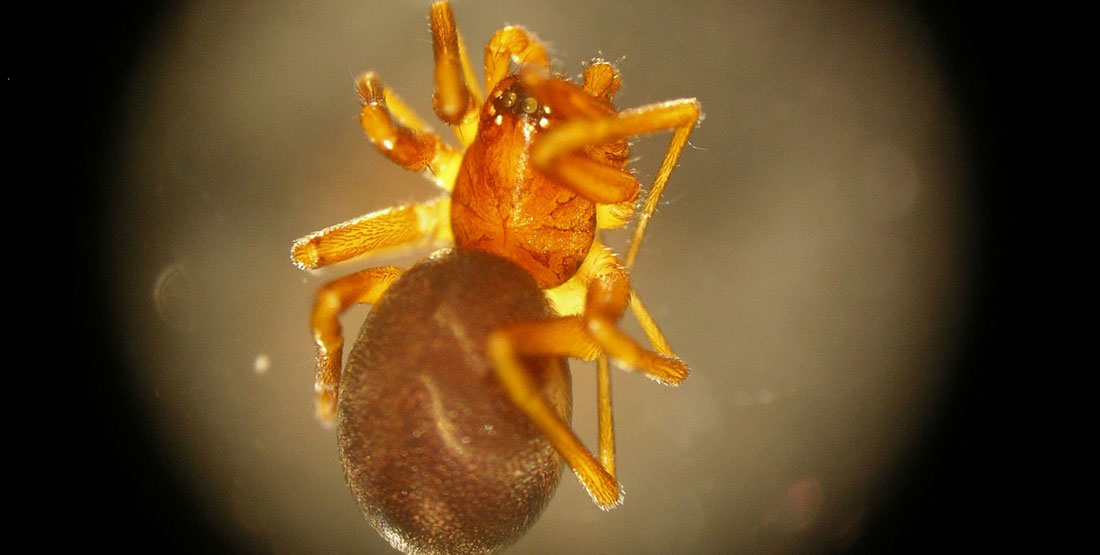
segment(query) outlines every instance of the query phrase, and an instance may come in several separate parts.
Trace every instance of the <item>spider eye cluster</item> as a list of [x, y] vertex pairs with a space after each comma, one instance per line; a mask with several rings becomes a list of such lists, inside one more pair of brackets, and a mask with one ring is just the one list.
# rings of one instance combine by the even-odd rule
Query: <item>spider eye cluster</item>
[[493, 99], [494, 113], [510, 113], [517, 116], [544, 117], [544, 118], [550, 114], [550, 110], [549, 106], [541, 105], [535, 97], [529, 95], [521, 89], [516, 89], [512, 88], [499, 92]]

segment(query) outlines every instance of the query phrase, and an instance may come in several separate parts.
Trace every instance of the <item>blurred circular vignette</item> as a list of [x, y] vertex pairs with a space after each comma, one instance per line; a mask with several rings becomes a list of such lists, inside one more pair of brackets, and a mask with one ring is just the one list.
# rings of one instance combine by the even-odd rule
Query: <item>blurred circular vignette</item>
[[[558, 71], [574, 77], [596, 55], [615, 62], [622, 74], [619, 108], [683, 97], [698, 97], [705, 114], [669, 183], [632, 275], [636, 287], [692, 375], [680, 388], [668, 388], [629, 372], [613, 374], [618, 468], [626, 502], [611, 512], [601, 512], [567, 471], [549, 508], [511, 553], [701, 553], [837, 551], [862, 547], [921, 468], [961, 387], [960, 360], [977, 306], [977, 197], [965, 109], [926, 18], [901, 4], [875, 2], [780, 4], [765, 2], [551, 1], [532, 3], [454, 0], [454, 12], [465, 42], [474, 53], [504, 24], [522, 24], [548, 43]], [[389, 162], [362, 136], [353, 79], [372, 69], [449, 141], [451, 133], [431, 114], [432, 55], [426, 2], [188, 2], [169, 5], [151, 20], [117, 102], [99, 202], [105, 302], [113, 309], [107, 330], [125, 371], [120, 383], [164, 492], [154, 499], [180, 505], [180, 524], [208, 534], [214, 550], [283, 553], [392, 553], [360, 513], [344, 481], [333, 432], [313, 419], [314, 350], [307, 323], [314, 292], [326, 280], [379, 263], [377, 258], [312, 273], [297, 270], [288, 259], [292, 239], [367, 212], [437, 195], [430, 182]], [[575, 426], [586, 444], [595, 446], [595, 368], [573, 361]], [[669, 138], [664, 134], [634, 141], [635, 170], [647, 188]], [[369, 307], [356, 307], [342, 318], [347, 338], [354, 337]], [[406, 267], [429, 251], [380, 259]], [[628, 235], [616, 231], [605, 236], [621, 252]], [[642, 336], [628, 315], [627, 331]]]

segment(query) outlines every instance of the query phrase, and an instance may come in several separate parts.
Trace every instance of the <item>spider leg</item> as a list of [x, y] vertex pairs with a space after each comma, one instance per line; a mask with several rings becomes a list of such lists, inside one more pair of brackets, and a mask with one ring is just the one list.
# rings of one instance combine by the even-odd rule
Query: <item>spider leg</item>
[[[303, 269], [315, 269], [389, 247], [414, 243], [422, 239], [450, 240], [449, 199], [442, 197], [433, 201], [391, 208], [368, 214], [313, 233], [294, 241], [291, 256], [296, 265]], [[437, 185], [448, 191], [452, 190], [461, 160], [461, 153], [448, 146], [432, 133], [413, 111], [372, 73], [366, 73], [357, 80], [357, 87], [362, 101], [361, 122], [368, 137], [380, 151], [402, 167], [412, 170], [422, 170], [434, 180]]]
[[614, 479], [615, 475], [615, 451], [610, 369], [607, 358], [601, 355], [597, 360], [597, 393], [598, 449], [600, 464]]
[[317, 376], [315, 386], [317, 397], [317, 415], [324, 424], [330, 425], [334, 422], [339, 394], [339, 385], [342, 363], [343, 335], [338, 316], [356, 303], [375, 303], [400, 274], [401, 269], [386, 266], [366, 269], [340, 278], [326, 284], [318, 292], [311, 318], [311, 329], [317, 349]]
[[[597, 395], [598, 449], [601, 465], [614, 477], [615, 475], [614, 423], [611, 390], [611, 375], [607, 357], [602, 355], [597, 358]], [[583, 87], [585, 92], [610, 104], [614, 95], [621, 86], [621, 77], [613, 65], [603, 60], [596, 60], [585, 69]], [[621, 227], [632, 219], [636, 208], [636, 199], [632, 198], [623, 202], [612, 204], [597, 204], [597, 229], [608, 229]], [[598, 146], [598, 151], [604, 161], [610, 164], [618, 163], [621, 168], [626, 166], [628, 154], [628, 146], [626, 140]], [[653, 337], [643, 321], [642, 327], [653, 345]], [[659, 346], [655, 345], [662, 354], [672, 355], [671, 351], [661, 351]], [[633, 308], [636, 295], [631, 295], [631, 305]], [[665, 340], [657, 329], [660, 342]], [[651, 328], [657, 328], [650, 318]]]
[[[585, 89], [537, 69], [526, 68], [519, 73], [523, 84], [541, 102], [560, 118], [560, 122], [545, 131], [533, 144], [531, 154], [533, 165], [546, 175], [584, 197], [601, 204], [617, 204], [634, 201], [640, 188], [636, 178], [625, 169], [625, 141], [632, 133], [615, 133], [608, 129], [618, 121], [618, 116], [608, 100], [588, 94]], [[623, 154], [620, 159], [608, 159], [608, 147], [618, 142]]]
[[532, 160], [536, 167], [585, 197], [601, 203], [619, 203], [637, 193], [637, 182], [621, 168], [609, 166], [585, 152], [592, 147], [624, 140], [630, 137], [671, 129], [673, 136], [649, 193], [646, 198], [625, 259], [627, 268], [633, 265], [649, 220], [655, 210], [666, 183], [700, 115], [700, 107], [697, 99], [681, 99], [648, 105], [616, 113], [612, 109], [600, 115], [599, 100], [582, 89], [561, 80], [530, 70], [521, 73], [524, 85], [554, 110], [565, 113], [567, 119], [541, 136], [532, 149]]
[[654, 320], [642, 303], [636, 291], [632, 290], [629, 305], [640, 325], [647, 339], [657, 352], [667, 356], [674, 357], [675, 355], [663, 334]]
[[583, 317], [568, 316], [536, 321], [521, 322], [507, 326], [492, 333], [488, 341], [488, 351], [495, 371], [511, 400], [520, 408], [551, 443], [577, 476], [596, 504], [606, 511], [621, 502], [622, 494], [614, 473], [614, 443], [612, 430], [610, 389], [606, 361], [600, 365], [598, 375], [599, 459], [583, 444], [569, 425], [557, 414], [544, 396], [539, 392], [518, 356], [525, 355], [543, 355], [572, 356], [591, 360], [599, 351], [585, 332]]
[[398, 246], [409, 246], [426, 242], [453, 242], [450, 229], [450, 198], [441, 197], [432, 201], [388, 208], [361, 216], [307, 235], [296, 240], [292, 245], [291, 258], [299, 268], [307, 270], [315, 269]]
[[356, 81], [362, 104], [360, 118], [362, 127], [370, 140], [380, 152], [405, 169], [423, 172], [441, 188], [448, 191], [452, 189], [461, 161], [462, 153], [442, 142], [402, 100], [380, 81], [373, 72], [367, 72]]
[[[621, 76], [611, 63], [598, 59], [587, 67], [584, 73], [583, 90], [590, 95], [602, 100], [610, 105], [614, 95], [621, 86]], [[636, 211], [636, 196], [618, 203], [597, 204], [597, 229], [612, 229], [622, 227], [632, 220]], [[626, 139], [601, 145], [591, 146], [586, 149], [589, 154], [596, 157], [605, 163], [625, 169], [629, 155], [629, 148]]]
[[583, 317], [586, 332], [599, 347], [601, 353], [616, 361], [623, 366], [643, 372], [649, 377], [667, 385], [677, 385], [688, 375], [688, 368], [682, 361], [670, 354], [663, 354], [645, 349], [619, 328], [617, 323], [630, 303], [633, 292], [629, 279], [629, 275], [609, 249], [601, 248], [586, 259], [578, 273], [582, 273], [587, 284]]
[[673, 136], [649, 192], [646, 196], [638, 222], [634, 229], [624, 262], [627, 268], [632, 267], [643, 239], [648, 222], [655, 211], [660, 197], [690, 135], [699, 120], [701, 110], [699, 102], [695, 99], [681, 99], [662, 103], [654, 104], [634, 109], [620, 115], [627, 119], [636, 120], [650, 124], [632, 135], [665, 129], [673, 129]]
[[[602, 251], [607, 249], [597, 240], [594, 244], [580, 270], [574, 276], [558, 287], [544, 290], [558, 314], [582, 314], [585, 306], [585, 299], [592, 270], [593, 260], [604, 255]], [[630, 307], [648, 340], [657, 352], [672, 357], [676, 356], [653, 318], [643, 304], [636, 290], [632, 290], [629, 302]]]
[[597, 59], [585, 69], [583, 87], [584, 91], [593, 96], [610, 102], [621, 86], [621, 77], [612, 64], [601, 59]]
[[[614, 506], [621, 498], [615, 475], [614, 443], [609, 371], [605, 355], [662, 383], [676, 385], [688, 375], [686, 364], [673, 356], [660, 332], [656, 331], [660, 353], [646, 350], [618, 328], [617, 323], [631, 301], [632, 293], [627, 273], [607, 248], [597, 244], [577, 274], [587, 285], [582, 313], [541, 320], [514, 323], [496, 331], [490, 336], [488, 349], [494, 368], [513, 401], [547, 437], [574, 471], [596, 503], [605, 509]], [[555, 414], [528, 377], [519, 356], [567, 356], [588, 360], [597, 359], [597, 411], [599, 430], [599, 455], [598, 459], [577, 439], [571, 428]], [[564, 297], [570, 297], [575, 292], [568, 289], [557, 292]], [[560, 300], [564, 305], [577, 306], [571, 300]], [[642, 322], [645, 330], [652, 319], [647, 318]], [[647, 329], [656, 330], [656, 325], [649, 325]]]
[[485, 68], [486, 88], [491, 91], [499, 81], [509, 74], [510, 65], [513, 61], [519, 66], [531, 66], [548, 70], [550, 65], [548, 55], [544, 45], [531, 33], [521, 26], [507, 26], [498, 30], [486, 45], [485, 54]]
[[457, 136], [464, 147], [468, 146], [477, 134], [478, 114], [482, 101], [482, 96], [472, 69], [465, 46], [457, 30], [452, 10], [448, 2], [443, 1], [432, 4], [430, 17], [435, 65], [434, 77], [435, 89], [433, 96], [433, 108], [440, 119], [454, 127]]

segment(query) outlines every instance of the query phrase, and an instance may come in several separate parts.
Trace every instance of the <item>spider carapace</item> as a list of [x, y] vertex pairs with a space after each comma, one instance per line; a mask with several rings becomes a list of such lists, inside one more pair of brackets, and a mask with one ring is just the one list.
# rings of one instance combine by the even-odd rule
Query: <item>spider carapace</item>
[[[314, 269], [393, 247], [454, 242], [406, 271], [391, 266], [369, 268], [329, 282], [319, 290], [310, 324], [317, 350], [317, 411], [324, 423], [338, 422], [341, 457], [349, 484], [366, 518], [395, 548], [408, 552], [493, 552], [515, 541], [532, 525], [551, 497], [564, 459], [598, 506], [607, 510], [622, 501], [616, 478], [608, 358], [668, 385], [678, 384], [688, 373], [631, 287], [628, 273], [660, 195], [701, 113], [696, 99], [682, 99], [620, 111], [611, 102], [622, 81], [614, 66], [599, 59], [588, 65], [579, 86], [551, 73], [546, 49], [529, 31], [512, 25], [499, 30], [484, 49], [487, 96], [483, 97], [447, 3], [438, 1], [431, 9], [435, 70], [434, 111], [455, 130], [463, 151], [447, 145], [371, 72], [358, 79], [363, 129], [377, 149], [405, 168], [423, 172], [449, 193], [427, 202], [380, 210], [308, 235], [293, 243], [292, 258], [300, 268]], [[626, 167], [628, 137], [671, 129], [673, 137], [638, 217], [623, 261], [598, 241], [597, 230], [622, 226], [635, 218], [640, 186]], [[571, 379], [564, 357], [597, 361], [598, 457], [581, 443], [571, 428]], [[355, 303], [374, 304], [342, 372], [343, 335], [338, 316]], [[644, 348], [618, 328], [618, 322], [629, 306], [653, 349]]]

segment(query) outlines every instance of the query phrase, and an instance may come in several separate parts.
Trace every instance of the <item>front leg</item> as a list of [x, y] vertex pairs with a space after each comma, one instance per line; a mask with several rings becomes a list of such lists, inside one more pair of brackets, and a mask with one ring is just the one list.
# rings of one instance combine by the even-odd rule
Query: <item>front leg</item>
[[475, 139], [477, 128], [477, 115], [483, 101], [465, 46], [457, 29], [449, 2], [441, 1], [432, 5], [430, 19], [435, 67], [434, 74], [435, 90], [433, 96], [433, 107], [438, 117], [453, 127], [464, 148]]
[[305, 270], [312, 270], [395, 247], [410, 246], [425, 242], [446, 242], [453, 241], [450, 229], [450, 200], [445, 196], [429, 202], [393, 207], [364, 215], [318, 231], [297, 239], [292, 245], [291, 258], [298, 267]]
[[447, 191], [452, 190], [462, 156], [461, 152], [443, 143], [439, 137], [430, 131], [420, 118], [371, 71], [357, 79], [357, 87], [362, 104], [360, 122], [367, 136], [380, 152], [405, 169], [425, 172], [441, 188]]
[[532, 160], [537, 168], [582, 195], [599, 203], [619, 203], [637, 193], [638, 184], [629, 173], [601, 163], [585, 155], [585, 149], [663, 130], [673, 130], [673, 136], [649, 193], [645, 201], [625, 259], [626, 268], [632, 266], [645, 233], [648, 221], [655, 211], [661, 194], [701, 113], [699, 102], [695, 99], [682, 99], [653, 104], [618, 112], [609, 109], [595, 97], [576, 86], [534, 70], [526, 70], [520, 74], [524, 85], [543, 103], [571, 118], [545, 133], [532, 147]]

